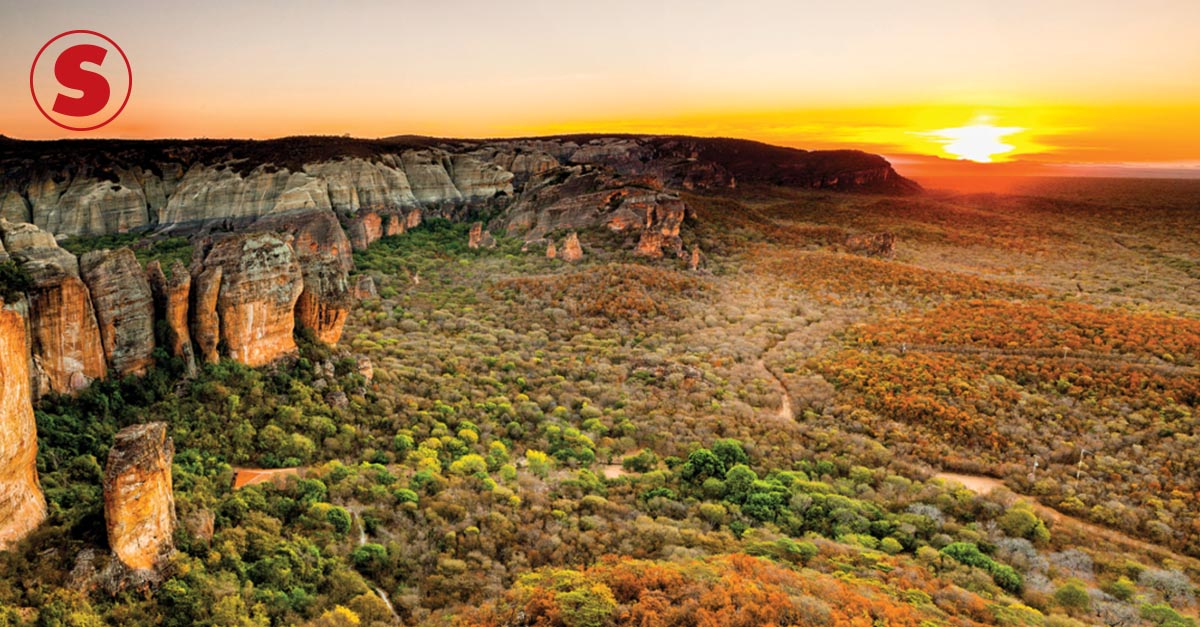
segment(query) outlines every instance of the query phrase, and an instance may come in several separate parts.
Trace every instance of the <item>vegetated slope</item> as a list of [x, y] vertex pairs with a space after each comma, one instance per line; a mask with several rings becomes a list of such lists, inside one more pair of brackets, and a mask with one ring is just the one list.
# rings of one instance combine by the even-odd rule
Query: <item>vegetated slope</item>
[[[364, 298], [346, 326], [347, 356], [305, 341], [296, 362], [258, 371], [222, 361], [181, 386], [170, 362], [143, 381], [96, 383], [77, 400], [48, 399], [38, 411], [44, 486], [53, 511], [51, 523], [1, 563], [0, 616], [62, 616], [153, 624], [394, 624], [394, 618], [372, 587], [385, 591], [406, 623], [508, 624], [535, 617], [545, 625], [692, 624], [701, 620], [793, 623], [1074, 625], [1089, 621], [1190, 625], [1195, 572], [1133, 549], [1077, 542], [1004, 493], [981, 497], [930, 478], [942, 450], [888, 445], [908, 424], [886, 424], [847, 383], [839, 392], [807, 360], [856, 348], [847, 332], [934, 320], [931, 307], [970, 307], [969, 298], [1033, 307], [1055, 298], [1059, 259], [1044, 259], [1043, 273], [1008, 280], [968, 257], [929, 264], [935, 238], [901, 240], [896, 261], [867, 260], [838, 251], [840, 238], [808, 237], [808, 233], [861, 232], [834, 209], [864, 202], [860, 198], [786, 191], [776, 198], [717, 198], [697, 211], [728, 207], [729, 220], [690, 222], [682, 236], [706, 252], [703, 272], [690, 273], [680, 260], [639, 261], [618, 249], [596, 249], [571, 266], [500, 235], [496, 249], [467, 249], [467, 225], [434, 220], [401, 237], [385, 237], [355, 255], [356, 272], [374, 279], [380, 296]], [[183, 526], [174, 570], [152, 595], [81, 592], [90, 563], [102, 569], [105, 555], [93, 479], [116, 426], [151, 418], [170, 421], [176, 444], [176, 497]], [[307, 467], [304, 477], [278, 488], [266, 484], [232, 491], [232, 464]], [[849, 284], [809, 279], [808, 259], [833, 259]], [[795, 402], [796, 421], [779, 420], [780, 391], [759, 360], [780, 378]], [[785, 202], [815, 206], [800, 221], [764, 208]], [[1105, 284], [1084, 297], [1112, 307]], [[609, 480], [599, 469], [612, 461], [626, 472]], [[853, 379], [870, 382], [882, 372], [872, 364]], [[1065, 490], [1081, 484], [1060, 464]], [[561, 285], [578, 306], [555, 297]]]

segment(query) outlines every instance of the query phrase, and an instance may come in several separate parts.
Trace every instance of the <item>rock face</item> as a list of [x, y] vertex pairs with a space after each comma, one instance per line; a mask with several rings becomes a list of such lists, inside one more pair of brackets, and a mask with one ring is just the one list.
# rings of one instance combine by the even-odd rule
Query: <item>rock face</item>
[[36, 425], [31, 402], [28, 351], [25, 322], [19, 314], [4, 308], [0, 300], [0, 550], [5, 550], [37, 527], [46, 517], [46, 505], [38, 480], [36, 465], [37, 447]]
[[291, 237], [268, 233], [253, 233], [224, 237], [212, 243], [203, 263], [205, 269], [218, 268], [222, 271], [216, 305], [221, 340], [225, 345], [231, 358], [253, 367], [265, 365], [286, 354], [294, 352], [297, 348], [293, 338], [296, 304], [305, 288], [300, 267], [289, 241]]
[[420, 209], [443, 217], [462, 216], [464, 209], [508, 204], [529, 191], [529, 183], [575, 166], [597, 168], [628, 179], [655, 179], [660, 189], [719, 189], [744, 184], [906, 193], [920, 188], [897, 174], [882, 157], [854, 151], [807, 151], [742, 140], [669, 136], [562, 136], [536, 139], [469, 141], [406, 137], [376, 140], [300, 137], [266, 141], [197, 142], [184, 140], [143, 143], [114, 140], [83, 141], [67, 147], [49, 142], [0, 141], [0, 216], [16, 221], [28, 221], [55, 235], [98, 235], [154, 227], [194, 228], [214, 224], [248, 224], [264, 216], [310, 211], [333, 211], [351, 215], [370, 210], [383, 215]]
[[541, 239], [556, 231], [602, 226], [619, 233], [628, 233], [639, 236], [638, 254], [661, 258], [664, 250], [677, 254], [681, 249], [679, 230], [689, 211], [685, 203], [675, 194], [663, 191], [656, 179], [622, 177], [604, 169], [577, 166], [560, 170], [530, 182], [527, 189], [508, 211], [504, 229], [511, 235], [523, 234], [527, 241]]
[[218, 351], [220, 324], [217, 311], [217, 305], [224, 270], [219, 266], [210, 268], [201, 268], [192, 278], [190, 321], [191, 334], [194, 339], [199, 359], [203, 363], [217, 363], [220, 358]]
[[566, 238], [559, 256], [562, 260], [571, 263], [577, 262], [583, 258], [583, 252], [577, 234], [572, 232]]
[[133, 570], [155, 570], [173, 551], [173, 535], [176, 522], [171, 470], [174, 448], [165, 423], [149, 423], [127, 427], [117, 433], [106, 464], [103, 488], [107, 531], [110, 546], [117, 557], [125, 566]]
[[183, 359], [190, 373], [195, 367], [195, 359], [188, 324], [188, 320], [191, 286], [191, 278], [186, 268], [178, 260], [171, 266], [169, 278], [157, 260], [147, 264], [146, 273], [154, 300], [156, 319], [164, 320], [171, 332], [167, 346], [168, 350], [172, 355]]
[[[331, 210], [281, 218], [264, 218], [255, 223], [255, 228], [292, 234], [291, 245], [303, 276], [303, 289], [295, 307], [296, 325], [313, 331], [319, 341], [334, 346], [340, 339], [352, 305], [352, 298], [349, 273], [353, 268], [352, 245]], [[371, 212], [377, 222], [379, 216]]]
[[53, 234], [42, 230], [30, 223], [9, 222], [5, 221], [0, 226], [4, 248], [13, 253], [32, 248], [58, 248]]
[[[602, 227], [622, 236], [627, 247], [648, 258], [675, 255], [686, 260], [679, 229], [691, 213], [678, 191], [724, 189], [746, 184], [906, 193], [920, 188], [897, 174], [883, 158], [853, 151], [810, 152], [739, 140], [657, 136], [579, 136], [480, 141], [403, 137], [374, 140], [304, 137], [265, 141], [163, 141], [83, 140], [69, 144], [0, 139], [0, 259], [10, 255], [32, 277], [27, 302], [35, 394], [74, 391], [105, 375], [108, 365], [120, 374], [142, 372], [150, 363], [156, 316], [174, 331], [168, 350], [190, 361], [191, 347], [202, 362], [217, 361], [220, 345], [229, 357], [257, 367], [294, 350], [293, 327], [311, 329], [319, 340], [331, 344], [340, 340], [356, 291], [349, 281], [352, 248], [365, 248], [382, 236], [397, 236], [431, 218], [468, 221], [488, 216], [493, 227], [530, 244], [550, 242], [546, 255], [574, 262], [583, 256], [575, 231]], [[56, 244], [54, 237], [119, 233], [141, 229], [192, 237], [197, 253], [188, 272], [158, 267], [143, 275], [129, 251], [88, 255], [82, 262]], [[894, 240], [883, 234], [847, 242], [847, 249], [890, 256]], [[474, 249], [495, 245], [483, 223], [474, 224], [468, 244]]]
[[367, 211], [358, 215], [350, 221], [348, 232], [349, 239], [354, 250], [364, 250], [383, 236], [383, 221], [379, 214], [372, 211]]
[[86, 253], [80, 260], [81, 275], [90, 292], [105, 356], [110, 367], [120, 375], [143, 374], [153, 364], [154, 334], [154, 309], [151, 291], [143, 270], [130, 249], [124, 248], [115, 251], [103, 250]]
[[361, 300], [379, 297], [376, 284], [373, 278], [369, 275], [358, 275], [355, 286], [355, 298]]
[[384, 235], [389, 237], [403, 234], [406, 230], [406, 217], [396, 214], [391, 214], [386, 217]]
[[894, 234], [887, 232], [870, 234], [859, 234], [848, 236], [844, 244], [848, 251], [856, 254], [879, 257], [893, 257], [895, 253], [895, 238]]
[[106, 373], [105, 358], [88, 288], [79, 277], [77, 260], [70, 253], [58, 248], [36, 248], [23, 251], [16, 256], [33, 279], [33, 286], [28, 292], [33, 361], [37, 370], [38, 396], [50, 392], [71, 393], [86, 387], [92, 380], [105, 378]]

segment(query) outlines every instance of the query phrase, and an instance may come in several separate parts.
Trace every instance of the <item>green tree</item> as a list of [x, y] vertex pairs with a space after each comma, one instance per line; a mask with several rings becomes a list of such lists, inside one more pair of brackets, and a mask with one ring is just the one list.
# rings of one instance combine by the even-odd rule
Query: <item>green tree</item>
[[749, 457], [745, 451], [743, 443], [736, 439], [721, 439], [714, 442], [711, 448], [712, 452], [720, 459], [726, 468], [731, 468], [736, 465], [741, 464], [749, 464]]
[[572, 590], [556, 594], [555, 600], [559, 607], [562, 614], [563, 623], [568, 627], [602, 627], [607, 624], [617, 606], [614, 595], [609, 587], [601, 582], [583, 585]]
[[686, 480], [693, 483], [702, 483], [704, 479], [711, 477], [720, 479], [724, 478], [726, 468], [723, 462], [710, 450], [702, 448], [692, 451], [682, 469], [682, 477]]
[[1057, 589], [1054, 594], [1055, 603], [1072, 613], [1087, 611], [1090, 607], [1090, 599], [1087, 589], [1082, 583], [1077, 580], [1071, 580]]

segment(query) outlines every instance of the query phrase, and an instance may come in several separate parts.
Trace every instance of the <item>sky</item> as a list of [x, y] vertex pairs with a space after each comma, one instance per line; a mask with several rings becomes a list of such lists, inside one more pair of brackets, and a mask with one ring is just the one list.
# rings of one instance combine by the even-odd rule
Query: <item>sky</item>
[[[298, 134], [346, 134], [365, 137], [416, 134], [449, 137], [508, 137], [573, 132], [674, 133], [742, 137], [809, 149], [856, 148], [884, 154], [908, 174], [1075, 174], [1200, 176], [1200, 3], [1195, 0], [892, 1], [654, 0], [627, 1], [455, 0], [411, 2], [225, 2], [3, 2], [0, 6], [0, 134], [31, 139], [66, 137], [273, 137]], [[58, 33], [74, 29], [96, 30], [113, 39], [129, 57], [134, 83], [127, 106], [109, 125], [82, 133], [59, 128], [42, 116], [29, 92], [30, 68], [39, 49]]]

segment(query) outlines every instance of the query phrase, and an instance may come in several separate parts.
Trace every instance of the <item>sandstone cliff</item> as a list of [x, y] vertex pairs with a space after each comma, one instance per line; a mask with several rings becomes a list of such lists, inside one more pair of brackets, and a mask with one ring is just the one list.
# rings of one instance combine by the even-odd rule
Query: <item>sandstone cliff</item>
[[289, 242], [292, 238], [267, 232], [226, 236], [212, 241], [202, 263], [205, 271], [217, 268], [221, 270], [216, 305], [220, 339], [225, 345], [231, 358], [251, 366], [262, 366], [297, 349], [293, 336], [296, 304], [304, 288], [300, 266]]
[[81, 276], [89, 289], [99, 329], [102, 346], [109, 366], [119, 375], [142, 374], [153, 364], [154, 334], [154, 309], [151, 291], [144, 272], [131, 249], [123, 248], [115, 251], [104, 250], [85, 253], [80, 260]]
[[295, 306], [295, 323], [298, 327], [311, 329], [319, 341], [332, 345], [337, 344], [349, 315], [353, 299], [348, 273], [353, 269], [352, 244], [332, 211], [310, 212], [295, 216], [273, 216], [261, 219], [255, 225], [256, 229], [291, 234], [291, 244], [303, 278], [303, 289]]
[[208, 268], [201, 266], [192, 277], [191, 303], [190, 312], [190, 330], [196, 346], [198, 357], [202, 363], [217, 363], [220, 358], [218, 347], [220, 340], [220, 322], [217, 311], [217, 306], [223, 272], [220, 266]]
[[163, 270], [158, 260], [148, 263], [146, 270], [147, 277], [154, 299], [155, 313], [156, 319], [165, 321], [171, 332], [167, 346], [169, 352], [174, 356], [182, 358], [190, 373], [195, 367], [195, 358], [188, 323], [191, 287], [191, 277], [183, 264], [177, 261], [170, 267], [170, 277]]
[[33, 285], [28, 293], [32, 352], [39, 396], [49, 391], [67, 393], [80, 390], [92, 381], [106, 377], [106, 367], [99, 329], [94, 313], [89, 290], [79, 276], [77, 259], [67, 251], [56, 248], [35, 248], [24, 250], [15, 255], [32, 279]]
[[908, 193], [920, 188], [896, 173], [882, 157], [854, 151], [805, 151], [742, 140], [663, 136], [578, 136], [482, 141], [403, 137], [378, 140], [302, 137], [263, 141], [185, 141], [129, 142], [114, 140], [76, 143], [1, 141], [0, 155], [0, 217], [31, 222], [56, 235], [104, 234], [149, 227], [194, 229], [212, 225], [247, 224], [262, 216], [329, 210], [351, 215], [367, 209], [382, 213], [424, 209], [443, 216], [461, 218], [474, 207], [506, 206], [525, 192], [529, 182], [568, 166], [583, 165], [600, 168], [626, 178], [656, 180], [660, 189], [717, 189], [748, 183], [799, 187]]
[[117, 433], [106, 463], [103, 489], [107, 532], [110, 546], [120, 562], [132, 570], [150, 570], [158, 568], [173, 550], [173, 536], [176, 520], [171, 471], [174, 448], [165, 423], [149, 423], [127, 427]]
[[45, 519], [47, 510], [38, 480], [36, 463], [37, 449], [37, 436], [29, 386], [28, 355], [25, 322], [19, 314], [5, 308], [0, 300], [0, 550], [4, 550], [24, 537]]
[[[473, 141], [407, 137], [367, 140], [326, 137], [301, 137], [264, 141], [212, 141], [208, 140], [28, 142], [0, 139], [0, 254], [15, 258], [34, 280], [27, 296], [35, 393], [76, 391], [112, 368], [119, 374], [143, 372], [150, 363], [156, 318], [164, 320], [172, 331], [169, 350], [191, 363], [192, 352], [204, 362], [217, 361], [219, 344], [229, 357], [258, 366], [296, 349], [290, 333], [297, 326], [312, 330], [320, 341], [339, 342], [353, 299], [351, 248], [363, 249], [382, 237], [399, 235], [432, 217], [464, 221], [490, 216], [492, 229], [537, 244], [572, 234], [557, 251], [552, 240], [546, 254], [573, 261], [583, 255], [574, 232], [600, 227], [625, 235], [625, 245], [644, 257], [685, 256], [679, 229], [691, 212], [677, 193], [682, 189], [718, 189], [750, 184], [906, 193], [919, 188], [894, 172], [883, 158], [853, 151], [805, 151], [740, 140], [664, 136], [580, 135], [524, 139]], [[130, 251], [91, 253], [80, 262], [56, 244], [55, 237], [141, 230], [191, 236], [198, 252], [188, 273], [173, 269], [169, 282], [160, 266], [141, 273]], [[491, 235], [481, 222], [472, 229], [469, 247], [491, 247]]]

